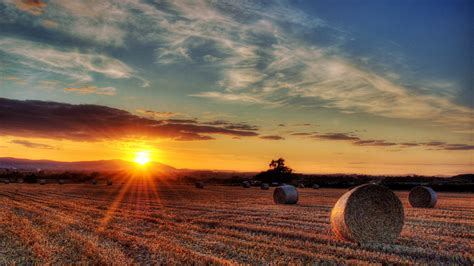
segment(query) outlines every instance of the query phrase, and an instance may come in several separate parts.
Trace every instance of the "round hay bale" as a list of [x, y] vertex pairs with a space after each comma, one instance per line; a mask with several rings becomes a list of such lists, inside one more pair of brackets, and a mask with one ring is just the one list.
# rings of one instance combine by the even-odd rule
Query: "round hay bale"
[[250, 188], [251, 186], [250, 182], [246, 181], [243, 181], [242, 184], [243, 187], [246, 188]]
[[274, 202], [277, 204], [296, 204], [298, 201], [298, 192], [294, 186], [288, 185], [284, 185], [286, 186], [280, 186], [275, 189], [273, 195]]
[[299, 183], [301, 184], [298, 184], [298, 188], [305, 188], [305, 185], [303, 183]]
[[96, 185], [97, 184], [97, 180], [95, 179], [93, 179], [92, 182], [93, 185]]
[[39, 184], [41, 185], [45, 185], [46, 184], [46, 180], [45, 179], [41, 179], [40, 181], [39, 179]]
[[269, 190], [269, 184], [267, 183], [262, 183], [260, 187], [262, 190]]
[[437, 202], [437, 194], [432, 188], [424, 186], [417, 186], [410, 191], [408, 199], [411, 206], [417, 208], [434, 208]]
[[195, 187], [199, 189], [203, 189], [204, 187], [204, 182], [196, 182], [195, 185]]
[[312, 187], [314, 189], [318, 189], [321, 187], [317, 184], [313, 184]]
[[4, 180], [3, 181], [4, 184], [8, 184], [11, 182], [7, 179], [6, 179]]
[[390, 190], [381, 186], [369, 184], [365, 184], [357, 187], [347, 192], [341, 196], [332, 209], [330, 220], [332, 230], [338, 238], [361, 243], [389, 243], [393, 241], [400, 235], [404, 222], [404, 211], [402, 203], [396, 195]]
[[107, 185], [110, 186], [114, 183], [113, 182], [112, 180], [107, 180]]

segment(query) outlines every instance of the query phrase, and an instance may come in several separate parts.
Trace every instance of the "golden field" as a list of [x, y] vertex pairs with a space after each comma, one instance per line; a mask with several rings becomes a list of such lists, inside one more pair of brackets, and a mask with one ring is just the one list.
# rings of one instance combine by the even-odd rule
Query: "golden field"
[[205, 189], [197, 189], [192, 185], [154, 182], [150, 180], [136, 180], [108, 186], [103, 181], [97, 185], [85, 184], [0, 184], [0, 264], [51, 263], [105, 263], [128, 264], [138, 263], [191, 264], [305, 264], [323, 262], [338, 264], [395, 264], [449, 264], [474, 265], [474, 193], [438, 193], [438, 203], [435, 209], [415, 209], [408, 206], [407, 192], [397, 192], [405, 207], [405, 224], [400, 238], [393, 244], [360, 245], [336, 239], [330, 229], [329, 216], [332, 206], [346, 190], [342, 189], [299, 189], [300, 199], [297, 205], [274, 205], [272, 197], [273, 188], [266, 191], [254, 187], [247, 189], [237, 187], [208, 185]]

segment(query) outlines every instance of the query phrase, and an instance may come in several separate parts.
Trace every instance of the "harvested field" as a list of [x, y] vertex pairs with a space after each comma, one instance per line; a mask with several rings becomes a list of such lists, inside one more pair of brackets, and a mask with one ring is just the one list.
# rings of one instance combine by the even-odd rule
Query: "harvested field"
[[198, 262], [204, 264], [265, 263], [313, 263], [322, 262], [358, 264], [367, 263], [427, 263], [472, 265], [474, 261], [474, 194], [460, 193], [438, 193], [438, 203], [435, 209], [418, 209], [410, 207], [407, 200], [408, 192], [397, 192], [405, 208], [405, 224], [400, 237], [392, 244], [361, 245], [336, 239], [330, 228], [329, 217], [332, 206], [346, 189], [301, 189], [298, 205], [277, 205], [273, 203], [273, 188], [264, 191], [257, 187], [246, 189], [241, 187], [207, 186], [205, 190], [195, 188], [194, 184], [184, 185], [135, 181], [124, 184], [115, 181], [113, 186], [95, 186], [91, 184], [50, 184], [44, 185], [16, 184], [0, 185], [0, 264], [29, 263], [65, 263], [76, 262], [99, 263], [183, 263]]

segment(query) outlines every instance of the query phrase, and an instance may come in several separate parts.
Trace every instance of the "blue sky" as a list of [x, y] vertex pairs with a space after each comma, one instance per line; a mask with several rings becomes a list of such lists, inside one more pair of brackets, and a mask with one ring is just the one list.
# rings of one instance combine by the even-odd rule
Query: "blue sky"
[[[225, 120], [234, 123], [246, 123], [258, 126], [260, 136], [274, 136], [260, 141], [278, 140], [280, 144], [267, 156], [285, 156], [284, 142], [301, 147], [332, 142], [343, 134], [356, 136], [362, 143], [353, 138], [334, 152], [347, 153], [346, 163], [354, 154], [367, 152], [367, 145], [381, 153], [400, 151], [406, 155], [417, 156], [423, 149], [427, 161], [435, 157], [441, 162], [456, 150], [456, 159], [461, 158], [467, 167], [472, 164], [473, 66], [473, 21], [474, 5], [472, 1], [186, 1], [48, 1], [2, 0], [0, 4], [0, 97], [21, 100], [31, 99], [76, 104], [97, 104], [125, 110], [135, 115], [160, 119], [164, 116], [182, 119], [196, 119], [200, 121]], [[431, 141], [444, 142], [446, 146], [435, 151], [427, 144]], [[313, 134], [312, 139], [296, 137], [295, 133]], [[229, 138], [218, 150], [233, 144]], [[291, 125], [310, 124], [311, 129]], [[416, 148], [401, 143], [419, 143]], [[305, 156], [312, 154], [309, 147]]]
[[457, 0], [451, 1], [442, 0], [418, 1], [400, 0], [402, 1], [384, 0], [380, 1], [299, 1], [298, 6], [310, 14], [320, 17], [349, 32], [354, 40], [347, 45], [352, 46], [351, 51], [357, 54], [364, 54], [368, 55], [376, 53], [383, 54], [390, 50], [403, 60], [404, 66], [400, 66], [399, 72], [406, 72], [412, 79], [435, 77], [456, 82], [460, 91], [457, 101], [466, 105], [473, 106], [472, 81], [473, 67], [472, 57], [473, 43], [472, 39], [474, 20], [473, 16], [474, 8], [472, 1]]

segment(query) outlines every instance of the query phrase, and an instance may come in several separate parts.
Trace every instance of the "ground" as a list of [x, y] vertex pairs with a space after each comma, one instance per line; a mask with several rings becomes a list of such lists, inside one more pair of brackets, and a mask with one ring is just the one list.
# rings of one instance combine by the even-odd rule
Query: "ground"
[[0, 264], [51, 263], [68, 263], [75, 262], [98, 263], [232, 264], [241, 263], [248, 264], [289, 263], [302, 264], [324, 262], [353, 264], [380, 263], [413, 263], [474, 265], [474, 193], [439, 193], [438, 205], [433, 209], [415, 209], [408, 206], [406, 192], [397, 192], [405, 207], [405, 224], [400, 238], [394, 244], [380, 245], [361, 245], [336, 239], [329, 228], [329, 212], [336, 201], [346, 190], [340, 189], [300, 189], [300, 202], [292, 206], [275, 205], [272, 200], [272, 189], [265, 191], [260, 189], [210, 185], [203, 189], [197, 189], [191, 185], [179, 185], [170, 183], [135, 180], [108, 186], [103, 182], [97, 185], [87, 184], [0, 184]]

